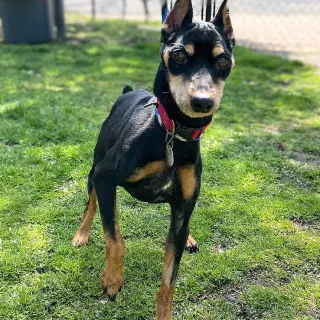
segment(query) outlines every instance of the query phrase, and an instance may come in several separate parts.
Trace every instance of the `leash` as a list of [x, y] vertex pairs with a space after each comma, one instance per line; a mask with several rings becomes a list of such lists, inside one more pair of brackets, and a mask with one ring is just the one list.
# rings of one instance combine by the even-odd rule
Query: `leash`
[[[212, 16], [214, 19], [216, 12], [216, 0], [213, 0], [213, 11], [212, 8], [212, 0], [207, 0], [206, 3], [206, 10], [205, 21], [209, 22], [211, 19], [211, 13], [212, 11]], [[161, 9], [162, 24], [165, 21], [169, 12], [168, 3], [168, 1], [164, 1]], [[201, 20], [204, 20], [204, 0], [202, 0], [201, 5]], [[173, 1], [171, 0], [170, 3], [170, 11], [173, 7]]]

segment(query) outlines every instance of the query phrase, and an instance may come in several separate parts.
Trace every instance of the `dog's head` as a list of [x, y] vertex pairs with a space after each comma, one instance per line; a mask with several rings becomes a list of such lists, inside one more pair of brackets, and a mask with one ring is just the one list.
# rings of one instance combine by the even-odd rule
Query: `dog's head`
[[205, 117], [213, 114], [219, 106], [222, 97], [225, 81], [234, 66], [234, 60], [232, 52], [235, 42], [228, 7], [226, 6], [227, 0], [224, 0], [215, 18], [210, 22], [193, 22], [193, 12], [191, 0], [177, 0], [174, 7], [169, 13], [164, 23], [162, 31], [163, 48], [162, 49], [162, 62], [166, 69], [167, 79], [171, 93], [181, 111], [186, 115], [193, 118]]

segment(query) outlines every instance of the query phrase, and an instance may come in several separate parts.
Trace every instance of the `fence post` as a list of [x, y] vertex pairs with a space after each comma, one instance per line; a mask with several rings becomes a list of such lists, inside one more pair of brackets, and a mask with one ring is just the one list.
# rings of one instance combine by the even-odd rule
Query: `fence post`
[[96, 2], [95, 0], [91, 0], [91, 5], [92, 19], [95, 19], [96, 17]]
[[65, 41], [66, 37], [65, 23], [64, 18], [64, 7], [63, 0], [55, 0], [54, 5], [54, 18], [57, 29], [57, 33], [59, 41], [60, 40]]

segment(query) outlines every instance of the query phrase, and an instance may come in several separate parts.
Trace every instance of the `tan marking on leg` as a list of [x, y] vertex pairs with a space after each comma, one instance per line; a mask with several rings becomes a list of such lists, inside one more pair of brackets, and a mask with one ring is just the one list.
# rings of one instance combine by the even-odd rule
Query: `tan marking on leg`
[[173, 283], [171, 284], [172, 275], [173, 271], [174, 261], [175, 254], [173, 249], [167, 244], [164, 259], [162, 278], [162, 283], [157, 295], [157, 302], [156, 300], [157, 307], [156, 316], [156, 320], [168, 320], [172, 319], [172, 309], [173, 295], [175, 279], [173, 279]]
[[162, 278], [162, 283], [169, 287], [170, 286], [171, 286], [170, 282], [171, 280], [174, 263], [174, 258], [175, 256], [173, 248], [167, 245], [166, 248], [164, 259], [163, 269]]
[[105, 233], [105, 244], [107, 264], [101, 278], [101, 285], [103, 289], [107, 294], [110, 300], [114, 301], [118, 292], [119, 292], [124, 283], [123, 264], [124, 257], [125, 253], [124, 241], [121, 235], [117, 219], [116, 212], [116, 196], [115, 194], [114, 210], [115, 236], [114, 240], [108, 233]]
[[158, 172], [161, 172], [165, 170], [166, 166], [166, 162], [163, 160], [158, 160], [160, 161], [155, 161], [148, 164], [145, 167], [137, 169], [133, 174], [133, 175], [128, 178], [127, 181], [133, 183], [141, 180]]
[[179, 179], [181, 186], [183, 196], [185, 200], [189, 200], [194, 194], [197, 184], [196, 178], [195, 175], [195, 167], [192, 165], [180, 168], [177, 169]]
[[173, 293], [174, 287], [168, 287], [164, 285], [160, 287], [160, 288], [157, 295], [157, 303], [156, 320], [171, 320], [172, 318], [172, 313]]
[[218, 56], [223, 53], [224, 53], [224, 49], [222, 43], [218, 42], [215, 46], [212, 51], [212, 54], [214, 58]]
[[97, 206], [97, 198], [95, 189], [93, 188], [89, 196], [89, 199], [87, 203], [86, 208], [84, 212], [82, 222], [72, 241], [72, 245], [74, 246], [78, 246], [87, 245], [89, 237], [91, 224], [96, 212]]
[[123, 264], [123, 260], [125, 253], [124, 241], [118, 232], [116, 236], [117, 240], [115, 241], [107, 234], [105, 235], [106, 255], [107, 261], [107, 265], [102, 275], [101, 281], [101, 285], [104, 290], [112, 301], [115, 299], [116, 295], [124, 284]]
[[195, 52], [195, 48], [193, 44], [189, 44], [185, 46], [185, 49], [189, 56], [193, 56]]

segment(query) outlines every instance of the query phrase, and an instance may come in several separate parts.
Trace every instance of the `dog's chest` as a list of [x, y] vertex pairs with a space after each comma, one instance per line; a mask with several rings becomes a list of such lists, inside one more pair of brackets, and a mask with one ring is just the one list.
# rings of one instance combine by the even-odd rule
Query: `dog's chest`
[[168, 202], [176, 188], [175, 170], [172, 168], [167, 168], [162, 171], [160, 170], [156, 172], [149, 175], [146, 175], [137, 181], [128, 182], [122, 186], [131, 194], [131, 195], [139, 200], [153, 203], [162, 202]]

